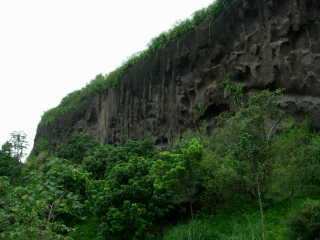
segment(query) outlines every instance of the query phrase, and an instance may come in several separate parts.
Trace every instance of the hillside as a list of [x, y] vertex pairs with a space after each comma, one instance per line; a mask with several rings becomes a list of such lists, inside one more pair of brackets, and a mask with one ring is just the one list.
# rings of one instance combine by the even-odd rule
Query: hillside
[[[187, 129], [191, 128], [200, 119], [205, 119], [209, 122], [220, 113], [228, 109], [228, 104], [223, 97], [223, 93], [217, 87], [218, 83], [229, 77], [233, 81], [244, 83], [248, 89], [271, 89], [282, 88], [287, 89], [284, 104], [291, 113], [310, 113], [315, 124], [318, 124], [319, 92], [318, 81], [320, 72], [319, 65], [319, 2], [310, 0], [299, 1], [287, 0], [260, 1], [252, 0], [219, 1], [211, 6], [205, 11], [199, 11], [195, 16], [193, 21], [189, 20], [155, 39], [147, 50], [128, 61], [124, 66], [107, 76], [100, 75], [88, 86], [67, 96], [58, 107], [47, 112], [39, 125], [35, 143], [35, 151], [42, 141], [48, 141], [51, 148], [74, 132], [83, 131], [103, 143], [117, 143], [124, 142], [128, 139], [140, 139], [151, 136], [158, 145], [170, 143]], [[203, 110], [201, 116], [195, 112], [200, 105]]]
[[195, 13], [192, 17], [152, 40], [148, 49], [132, 57], [125, 64], [109, 74], [100, 74], [87, 86], [66, 96], [57, 107], [46, 112], [39, 124], [33, 150], [26, 163], [21, 162], [23, 145], [19, 134], [0, 148], [0, 239], [13, 240], [247, 240], [316, 240], [320, 238], [320, 136], [319, 132], [320, 102], [320, 2], [316, 0], [218, 0], [208, 7]]

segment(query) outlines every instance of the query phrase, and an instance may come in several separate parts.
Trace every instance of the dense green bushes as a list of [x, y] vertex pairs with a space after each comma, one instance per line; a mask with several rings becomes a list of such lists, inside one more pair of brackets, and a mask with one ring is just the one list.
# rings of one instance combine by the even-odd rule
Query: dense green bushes
[[86, 189], [88, 174], [84, 171], [71, 165], [69, 162], [58, 159], [48, 159], [46, 164], [41, 166], [41, 170], [36, 171], [34, 170], [26, 172], [20, 185], [9, 185], [7, 180], [2, 178], [0, 181], [1, 192], [5, 192], [0, 197], [1, 206], [0, 221], [0, 239], [7, 239], [23, 240], [30, 239], [67, 239], [66, 236], [71, 230], [73, 223], [79, 221], [87, 214], [86, 209]]
[[309, 200], [304, 204], [303, 208], [296, 213], [295, 214], [290, 220], [289, 227], [290, 225], [291, 235], [291, 239], [311, 240], [318, 239], [320, 236], [320, 203], [319, 201]]
[[[279, 109], [278, 104], [281, 93], [277, 92], [262, 91], [247, 98], [242, 95], [238, 97], [233, 94], [231, 101], [237, 102], [236, 110], [220, 116], [217, 126], [212, 135], [203, 141], [204, 147], [203, 157], [200, 163], [203, 171], [202, 191], [199, 196], [202, 204], [202, 210], [208, 209], [215, 212], [222, 208], [228, 208], [237, 206], [241, 209], [248, 204], [256, 207], [258, 215], [255, 217], [255, 221], [252, 239], [300, 239], [299, 237], [308, 236], [301, 239], [314, 239], [315, 233], [319, 235], [317, 205], [308, 206], [291, 221], [292, 238], [288, 235], [289, 229], [282, 224], [288, 220], [285, 216], [277, 215], [278, 222], [282, 219], [281, 226], [286, 229], [279, 238], [274, 232], [274, 226], [269, 225], [271, 221], [266, 215], [272, 207], [282, 202], [289, 202], [299, 197], [319, 196], [320, 185], [318, 181], [320, 161], [319, 154], [320, 147], [319, 135], [312, 130], [307, 122], [298, 123]], [[194, 221], [189, 225], [179, 227], [168, 234], [167, 239], [247, 239], [248, 235], [244, 233], [249, 230], [244, 223], [241, 223], [239, 232], [231, 233], [226, 231], [223, 236], [216, 225], [212, 223], [207, 223], [204, 218], [201, 225]], [[234, 93], [241, 93], [238, 88]], [[236, 90], [233, 86], [230, 90]]]
[[[124, 236], [129, 236], [125, 239], [141, 239], [150, 238], [159, 232], [159, 226], [168, 221], [172, 220], [172, 215], [180, 213], [183, 217], [193, 214], [192, 206], [198, 192], [200, 175], [197, 167], [202, 155], [202, 146], [198, 138], [193, 138], [180, 144], [170, 151], [160, 152], [154, 148], [150, 141], [130, 141], [126, 144], [118, 146], [96, 144], [86, 136], [82, 134], [72, 137], [65, 145], [58, 148], [57, 154], [60, 158], [49, 157], [44, 164], [36, 165], [34, 161], [31, 167], [27, 170], [24, 187], [11, 187], [9, 200], [12, 204], [12, 208], [18, 209], [17, 215], [13, 214], [15, 224], [3, 230], [3, 235], [9, 239], [10, 234], [14, 232], [17, 239], [23, 235], [30, 236], [30, 240], [40, 234], [50, 238], [65, 237], [71, 233], [74, 226], [93, 217], [97, 219], [100, 238], [105, 239], [107, 235], [113, 239], [124, 239]], [[27, 208], [34, 212], [34, 215], [19, 217], [27, 212]], [[20, 203], [15, 200], [25, 196], [26, 202]], [[11, 207], [5, 215], [9, 217]], [[27, 222], [33, 225], [28, 229]], [[183, 218], [175, 217], [176, 221]], [[46, 225], [45, 230], [42, 225]]]
[[[190, 211], [185, 207], [192, 203], [196, 193], [195, 189], [197, 181], [193, 174], [194, 172], [198, 171], [192, 161], [200, 160], [201, 146], [198, 140], [193, 139], [171, 152], [164, 152], [160, 153], [148, 147], [145, 149], [146, 143], [142, 142], [140, 145], [129, 143], [131, 148], [123, 147], [119, 147], [120, 154], [118, 161], [111, 160], [111, 167], [107, 168], [105, 176], [102, 180], [94, 181], [94, 186], [91, 193], [93, 200], [93, 209], [102, 221], [101, 228], [103, 236], [109, 236], [113, 239], [123, 239], [123, 236], [130, 236], [130, 239], [143, 239], [152, 235], [157, 232], [157, 225], [170, 220], [168, 216], [173, 216], [172, 213], [180, 210], [186, 212]], [[117, 154], [112, 155], [113, 159]]]
[[89, 151], [93, 149], [98, 145], [96, 141], [95, 141], [90, 137], [84, 134], [80, 133], [80, 134], [75, 135], [70, 138], [67, 143], [64, 144], [59, 146], [55, 153], [58, 157], [63, 159], [67, 159], [77, 164], [81, 164], [82, 161], [85, 155], [86, 156], [87, 155]]
[[8, 177], [11, 181], [17, 181], [20, 175], [22, 167], [22, 165], [19, 161], [18, 159], [14, 158], [9, 154], [6, 151], [0, 150], [0, 176], [4, 176]]
[[0, 150], [0, 177], [3, 176], [8, 177], [8, 179], [12, 182], [16, 182], [18, 181], [21, 174], [22, 166], [22, 165], [21, 161], [25, 151], [27, 144], [25, 140], [26, 136], [22, 134], [18, 133], [12, 133], [11, 136], [10, 140], [3, 144]]
[[[192, 133], [165, 150], [157, 150], [151, 141], [131, 141], [122, 145], [107, 145], [99, 144], [84, 134], [77, 134], [57, 149], [55, 153], [40, 154], [38, 158], [24, 166], [20, 183], [15, 185], [9, 183], [8, 179], [2, 177], [0, 181], [0, 236], [6, 239], [36, 239], [40, 237], [47, 239], [72, 239], [81, 229], [86, 229], [88, 235], [97, 239], [155, 239], [167, 225], [190, 219], [195, 219], [203, 213], [212, 214], [218, 213], [225, 209], [243, 210], [245, 205], [255, 211], [254, 235], [251, 239], [274, 239], [275, 234], [270, 223], [270, 208], [279, 204], [312, 195], [318, 195], [320, 190], [320, 137], [306, 122], [298, 123], [279, 108], [278, 104], [281, 92], [262, 91], [248, 96], [242, 94], [241, 87], [229, 86], [226, 89], [233, 104], [232, 111], [218, 116], [216, 127], [210, 136], [200, 133]], [[289, 225], [297, 237], [301, 233], [301, 229], [307, 229], [310, 233], [317, 232], [317, 228], [313, 228], [317, 222], [316, 207], [312, 206], [311, 211], [308, 206]], [[196, 225], [180, 228], [181, 232], [174, 236], [184, 236], [180, 239], [207, 239], [218, 234], [213, 224], [204, 224], [211, 229], [203, 229], [201, 237], [196, 230], [201, 224]], [[246, 228], [236, 239], [244, 239], [250, 229]]]
[[100, 74], [86, 86], [80, 90], [71, 93], [62, 100], [59, 106], [48, 111], [44, 114], [41, 121], [41, 125], [46, 125], [55, 121], [59, 117], [69, 112], [78, 111], [84, 108], [93, 95], [103, 92], [107, 89], [117, 87], [124, 75], [133, 65], [155, 55], [158, 50], [166, 47], [169, 43], [178, 39], [185, 35], [187, 33], [193, 30], [199, 25], [205, 21], [213, 22], [219, 15], [226, 8], [235, 0], [217, 0], [208, 7], [199, 11], [195, 12], [192, 18], [177, 23], [174, 27], [155, 38], [151, 41], [147, 49], [132, 56], [121, 66], [109, 74], [104, 75]]

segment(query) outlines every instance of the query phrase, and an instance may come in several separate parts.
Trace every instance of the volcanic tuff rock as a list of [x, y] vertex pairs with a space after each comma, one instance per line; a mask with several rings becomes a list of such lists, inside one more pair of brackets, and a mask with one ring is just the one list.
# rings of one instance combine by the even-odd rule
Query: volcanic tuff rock
[[[233, 81], [245, 83], [248, 89], [265, 89], [286, 88], [286, 95], [282, 104], [290, 111], [296, 114], [310, 113], [315, 123], [319, 125], [320, 111], [320, 0], [236, 0], [232, 6], [213, 22], [205, 22], [193, 31], [162, 49], [154, 56], [132, 66], [124, 76], [118, 88], [106, 90], [104, 93], [94, 96], [82, 110], [65, 114], [52, 123], [39, 125], [35, 143], [35, 150], [42, 139], [47, 139], [53, 146], [76, 131], [84, 131], [104, 143], [114, 143], [121, 142], [129, 138], [141, 138], [151, 135], [157, 144], [165, 144], [171, 141], [185, 130], [194, 127], [195, 122], [201, 119], [212, 123], [215, 116], [229, 108], [218, 85], [228, 75]], [[200, 105], [203, 111], [196, 111]]]

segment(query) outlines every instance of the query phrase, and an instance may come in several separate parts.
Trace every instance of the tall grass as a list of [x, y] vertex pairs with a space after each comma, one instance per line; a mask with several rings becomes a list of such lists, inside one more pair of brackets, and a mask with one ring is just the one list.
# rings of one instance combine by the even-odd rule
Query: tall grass
[[236, 0], [217, 0], [208, 7], [194, 13], [191, 18], [185, 20], [180, 22], [166, 32], [162, 33], [157, 37], [151, 40], [147, 49], [132, 56], [121, 66], [109, 74], [100, 74], [86, 86], [80, 90], [74, 92], [65, 97], [58, 106], [44, 113], [40, 125], [47, 125], [53, 122], [58, 118], [66, 113], [79, 110], [84, 107], [89, 100], [91, 96], [102, 92], [108, 89], [117, 87], [123, 77], [132, 66], [155, 55], [156, 52], [165, 47], [171, 42], [183, 37], [187, 33], [193, 30], [205, 21], [214, 21], [232, 1]]
[[[190, 223], [186, 225], [182, 225], [175, 228], [169, 233], [165, 236], [163, 240], [225, 240], [229, 239], [236, 240], [260, 240], [260, 225], [258, 219], [254, 216], [246, 216], [242, 216], [243, 219], [237, 219], [233, 217], [229, 218], [228, 216], [222, 216], [218, 218], [213, 218], [195, 220]], [[224, 227], [221, 227], [223, 223]]]
[[[243, 210], [234, 210], [233, 213], [229, 211], [220, 213], [214, 216], [208, 217], [202, 217], [185, 224], [181, 224], [169, 230], [162, 239], [165, 240], [261, 240], [261, 227], [258, 207], [252, 207], [251, 209]], [[292, 214], [298, 211], [308, 199], [298, 199], [291, 201], [285, 201], [266, 210], [266, 239], [271, 240], [289, 240], [288, 220]]]

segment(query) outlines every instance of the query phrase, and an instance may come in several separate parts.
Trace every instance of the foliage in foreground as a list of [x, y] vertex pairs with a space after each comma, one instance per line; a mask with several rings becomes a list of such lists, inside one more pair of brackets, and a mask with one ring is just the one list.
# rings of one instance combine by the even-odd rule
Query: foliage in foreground
[[[94, 239], [156, 239], [168, 225], [189, 219], [194, 219], [200, 214], [211, 214], [216, 217], [218, 225], [195, 220], [190, 226], [182, 227], [181, 238], [175, 239], [209, 239], [221, 237], [218, 223], [228, 226], [227, 219], [218, 218], [221, 209], [235, 209], [234, 213], [249, 205], [248, 215], [253, 210], [251, 229], [243, 228], [245, 218], [234, 222], [230, 211], [233, 228], [240, 225], [238, 237], [226, 235], [224, 239], [240, 239], [251, 233], [252, 239], [277, 239], [270, 231], [273, 227], [271, 209], [280, 203], [319, 194], [320, 188], [320, 136], [311, 129], [307, 123], [298, 123], [279, 109], [278, 102], [281, 92], [262, 91], [249, 96], [241, 95], [241, 88], [228, 87], [233, 111], [221, 115], [217, 121], [217, 127], [210, 136], [194, 132], [191, 137], [186, 137], [167, 150], [157, 150], [150, 141], [131, 141], [122, 145], [101, 145], [82, 134], [76, 135], [58, 149], [54, 156], [46, 156], [44, 161], [35, 159], [24, 166], [20, 182], [10, 183], [7, 177], [2, 177], [0, 181], [0, 238], [9, 239], [77, 239], [79, 232], [86, 233], [81, 238]], [[318, 209], [316, 204], [311, 212], [308, 207], [297, 216], [289, 225], [293, 233], [300, 234], [298, 226], [302, 225], [312, 234], [319, 229], [312, 227], [318, 223], [318, 215], [312, 211]], [[164, 238], [174, 239], [177, 229]], [[284, 214], [282, 220], [287, 221]]]
[[310, 239], [318, 239], [320, 236], [320, 201], [308, 200], [300, 210], [291, 217], [289, 225], [290, 225], [291, 237], [293, 239], [309, 240]]
[[[257, 208], [249, 207], [243, 207], [247, 205], [244, 203], [241, 207], [220, 211], [213, 216], [203, 216], [188, 223], [178, 225], [169, 230], [165, 235], [163, 240], [236, 240], [261, 240], [260, 214]], [[271, 240], [306, 239], [313, 240], [317, 238], [310, 236], [306, 238], [300, 238], [302, 235], [307, 236], [313, 228], [311, 225], [301, 225], [297, 222], [294, 223], [295, 227], [293, 228], [291, 221], [292, 216], [300, 216], [300, 210], [304, 211], [304, 205], [311, 201], [315, 204], [320, 204], [319, 197], [315, 200], [305, 199], [296, 199], [279, 203], [274, 205], [266, 210], [266, 222], [267, 226], [266, 233], [266, 238]], [[293, 229], [296, 232], [295, 228], [299, 228], [299, 234], [295, 235], [292, 234]], [[312, 214], [320, 214], [319, 210], [318, 210]]]
[[1, 193], [0, 200], [1, 205], [0, 220], [0, 239], [16, 239], [20, 240], [29, 239], [65, 239], [64, 235], [71, 231], [72, 222], [81, 220], [86, 213], [86, 209], [85, 204], [86, 198], [85, 194], [88, 175], [86, 172], [72, 166], [69, 162], [59, 159], [51, 159], [46, 165], [42, 166], [41, 171], [29, 171], [22, 179], [20, 185], [14, 185], [10, 184], [7, 178], [2, 177], [0, 180], [0, 189]]

